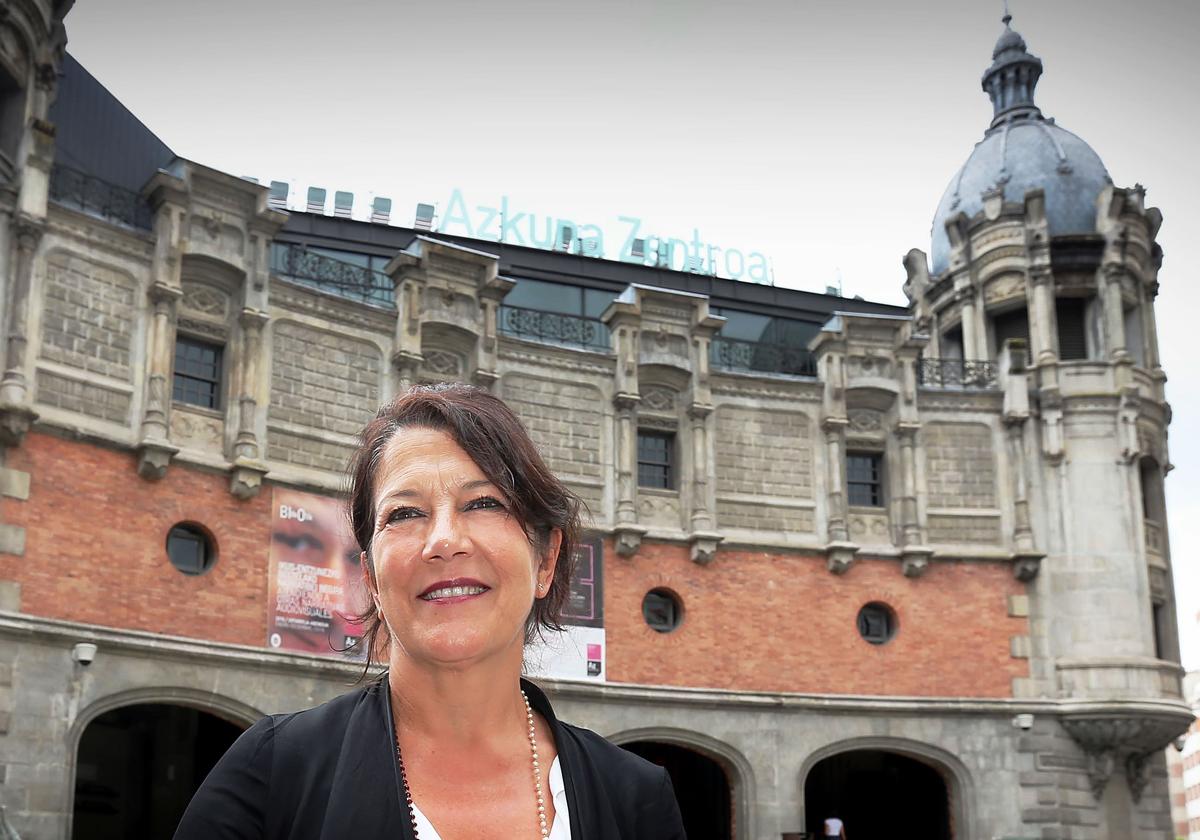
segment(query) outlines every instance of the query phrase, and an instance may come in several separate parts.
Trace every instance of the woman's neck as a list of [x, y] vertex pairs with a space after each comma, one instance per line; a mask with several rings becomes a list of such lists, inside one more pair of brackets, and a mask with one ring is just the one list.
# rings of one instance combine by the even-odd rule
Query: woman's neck
[[393, 710], [398, 730], [411, 735], [433, 738], [447, 746], [459, 743], [479, 743], [491, 740], [498, 734], [524, 730], [525, 706], [520, 694], [520, 658], [510, 663], [507, 657], [484, 663], [477, 662], [461, 668], [430, 665], [416, 662], [402, 652], [395, 652], [390, 656], [389, 685]]

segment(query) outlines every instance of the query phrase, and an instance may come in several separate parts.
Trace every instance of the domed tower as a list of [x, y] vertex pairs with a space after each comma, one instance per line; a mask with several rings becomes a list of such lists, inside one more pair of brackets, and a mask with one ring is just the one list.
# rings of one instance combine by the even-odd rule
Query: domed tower
[[[1185, 728], [1191, 714], [1181, 699], [1179, 657], [1163, 497], [1168, 416], [1153, 313], [1162, 253], [1155, 239], [1163, 217], [1145, 204], [1145, 189], [1115, 187], [1101, 159], [1086, 142], [1043, 115], [1034, 98], [1043, 63], [1031, 53], [1007, 17], [981, 84], [994, 106], [994, 116], [982, 137], [948, 185], [934, 215], [931, 257], [915, 249], [906, 256], [906, 291], [918, 330], [930, 338], [919, 367], [924, 388], [970, 391], [998, 382], [1002, 395], [990, 410], [1001, 412], [1008, 443], [1004, 458], [1011, 485], [1011, 524], [1017, 559], [1027, 563], [1031, 677], [1014, 688], [1018, 696], [1053, 700], [1057, 711], [1052, 733], [1070, 733], [1109, 827], [1104, 837], [1138, 836], [1139, 812], [1152, 807], [1142, 800], [1160, 749]], [[962, 409], [989, 411], [981, 394]]]

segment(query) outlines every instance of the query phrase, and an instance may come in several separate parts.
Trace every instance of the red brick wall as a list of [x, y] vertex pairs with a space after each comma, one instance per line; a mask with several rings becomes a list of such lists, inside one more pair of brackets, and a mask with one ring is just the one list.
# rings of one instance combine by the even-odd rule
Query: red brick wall
[[[160, 482], [145, 481], [137, 475], [135, 455], [33, 432], [20, 447], [10, 450], [6, 466], [32, 474], [29, 501], [3, 500], [0, 507], [4, 522], [26, 527], [26, 549], [23, 558], [0, 554], [0, 578], [20, 581], [22, 612], [102, 625], [254, 645], [265, 644], [270, 488], [254, 499], [241, 502], [228, 492], [229, 477], [173, 463]], [[191, 577], [176, 570], [166, 558], [165, 543], [169, 528], [183, 520], [195, 520], [214, 533], [219, 547], [217, 564], [205, 574]]]
[[[996, 697], [1011, 697], [1011, 678], [1027, 675], [1027, 661], [1010, 658], [1010, 636], [1028, 633], [1025, 619], [1007, 617], [1007, 596], [1024, 592], [1005, 563], [934, 563], [920, 579], [903, 578], [896, 560], [861, 559], [842, 577], [827, 572], [823, 556], [725, 550], [706, 568], [690, 562], [687, 547], [646, 542], [634, 559], [620, 558], [609, 544], [605, 552], [605, 609], [608, 678], [615, 681], [770, 691]], [[175, 463], [160, 482], [147, 482], [136, 475], [135, 455], [35, 432], [9, 453], [8, 466], [32, 474], [30, 499], [0, 502], [3, 521], [27, 528], [25, 556], [0, 555], [0, 578], [20, 581], [23, 612], [96, 624], [253, 645], [266, 644], [270, 488], [251, 501], [238, 501], [228, 491], [228, 477]], [[183, 520], [194, 520], [211, 529], [219, 542], [219, 562], [205, 575], [185, 576], [169, 564], [164, 549], [168, 528]], [[647, 627], [640, 612], [643, 594], [660, 585], [679, 594], [686, 610], [681, 627], [668, 635]], [[858, 636], [855, 619], [860, 606], [875, 599], [889, 604], [899, 616], [896, 638], [881, 647], [868, 644]]]
[[[1012, 678], [1028, 676], [1027, 660], [1010, 657], [1010, 636], [1028, 633], [1026, 619], [1007, 617], [1007, 595], [1025, 592], [1005, 563], [934, 563], [916, 580], [902, 576], [898, 560], [860, 559], [841, 577], [827, 571], [824, 557], [739, 550], [722, 551], [709, 567], [690, 562], [687, 546], [644, 543], [635, 557], [626, 560], [606, 546], [605, 615], [609, 680], [771, 691], [939, 696], [1010, 697]], [[684, 621], [673, 633], [661, 634], [646, 626], [640, 610], [643, 594], [656, 586], [677, 592], [684, 606]], [[859, 609], [869, 601], [884, 601], [897, 613], [899, 630], [885, 645], [872, 645], [861, 639], [855, 623]]]

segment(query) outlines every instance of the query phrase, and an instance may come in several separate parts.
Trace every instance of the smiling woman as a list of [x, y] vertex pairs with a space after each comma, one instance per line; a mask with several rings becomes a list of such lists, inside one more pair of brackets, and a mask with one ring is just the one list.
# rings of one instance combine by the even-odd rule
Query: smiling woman
[[350, 518], [371, 602], [360, 619], [366, 627], [364, 649], [389, 666], [381, 677], [362, 688], [309, 711], [267, 717], [245, 733], [218, 764], [188, 807], [175, 838], [288, 838], [294, 840], [397, 836], [411, 840], [542, 837], [551, 840], [671, 840], [685, 836], [667, 772], [583, 729], [559, 722], [543, 692], [520, 676], [525, 645], [540, 633], [559, 631], [578, 529], [579, 502], [547, 468], [517, 417], [501, 400], [475, 387], [451, 384], [413, 388], [381, 411], [364, 430], [351, 469]]

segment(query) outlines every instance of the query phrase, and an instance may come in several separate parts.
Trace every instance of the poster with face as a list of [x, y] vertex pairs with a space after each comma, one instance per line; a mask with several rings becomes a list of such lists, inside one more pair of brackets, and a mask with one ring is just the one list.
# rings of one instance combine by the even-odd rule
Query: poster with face
[[275, 649], [319, 655], [363, 657], [354, 649], [363, 629], [349, 620], [365, 608], [368, 598], [362, 579], [359, 551], [351, 534], [343, 503], [335, 499], [283, 488], [274, 488], [269, 563], [268, 614], [268, 646]]

